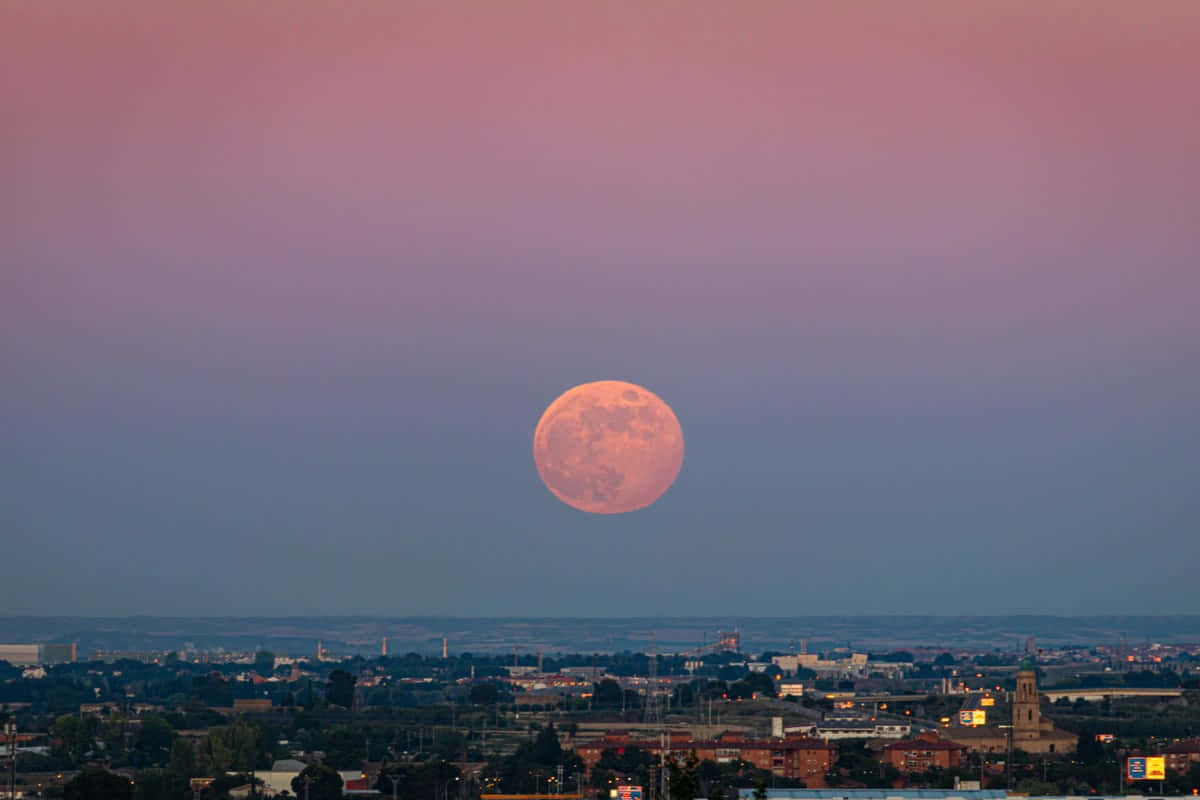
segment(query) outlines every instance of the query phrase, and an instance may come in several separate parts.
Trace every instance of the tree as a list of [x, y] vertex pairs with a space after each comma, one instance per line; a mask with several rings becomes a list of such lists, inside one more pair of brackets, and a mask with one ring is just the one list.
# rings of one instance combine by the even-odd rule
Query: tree
[[190, 797], [188, 781], [166, 770], [157, 769], [138, 771], [134, 786], [134, 800], [183, 800]]
[[187, 739], [180, 737], [173, 742], [168, 765], [168, 770], [174, 775], [185, 780], [189, 780], [197, 775], [195, 753], [191, 744]]
[[292, 790], [296, 797], [308, 800], [340, 800], [343, 796], [343, 782], [338, 772], [331, 767], [320, 762], [307, 767], [291, 781]]
[[552, 722], [539, 732], [534, 742], [533, 759], [537, 764], [549, 766], [558, 764], [562, 757], [562, 751], [555, 728]]
[[762, 696], [775, 697], [778, 685], [773, 675], [767, 672], [759, 673], [752, 672], [746, 676], [743, 680], [750, 685], [754, 692]]
[[[239, 772], [218, 775], [204, 792], [204, 798], [227, 798], [231, 789], [251, 784], [250, 774]], [[257, 785], [261, 785], [261, 781], [257, 779], [253, 782]]]
[[449, 761], [462, 759], [467, 747], [467, 741], [465, 736], [457, 730], [443, 730], [435, 732], [430, 748], [431, 752]]
[[754, 695], [755, 691], [752, 685], [747, 680], [738, 680], [729, 685], [727, 692], [730, 699], [734, 700], [743, 699], [749, 699]]
[[1103, 747], [1090, 727], [1085, 726], [1080, 731], [1076, 751], [1076, 759], [1084, 763], [1090, 764], [1102, 760], [1105, 756]]
[[761, 777], [759, 777], [754, 784], [753, 796], [754, 800], [767, 800], [768, 796], [768, 792], [765, 780]]
[[255, 768], [260, 760], [261, 735], [258, 727], [240, 720], [231, 725], [211, 728], [207, 736], [200, 741], [196, 760], [202, 773], [211, 776], [221, 775], [230, 770], [249, 770]]
[[122, 714], [114, 713], [108, 720], [101, 725], [100, 737], [106, 755], [110, 762], [124, 763], [126, 756], [127, 744], [126, 719]]
[[452, 764], [437, 759], [421, 762], [393, 762], [382, 769], [375, 787], [386, 797], [391, 798], [393, 789], [392, 777], [397, 777], [396, 788], [398, 797], [402, 800], [428, 800], [435, 795], [439, 796], [447, 782], [461, 777], [459, 770]]
[[326, 698], [330, 704], [340, 706], [347, 709], [353, 708], [356, 679], [353, 675], [345, 670], [338, 669], [331, 672], [326, 694]]
[[95, 740], [99, 734], [100, 720], [95, 716], [77, 717], [68, 715], [58, 718], [51, 728], [52, 739], [59, 743], [55, 746], [61, 756], [67, 759], [72, 766], [80, 766], [95, 746]]
[[263, 650], [256, 654], [254, 665], [255, 672], [262, 677], [269, 677], [274, 674], [275, 660], [275, 654], [269, 651]]
[[673, 756], [668, 759], [667, 764], [670, 797], [674, 800], [694, 800], [700, 790], [700, 783], [697, 773], [697, 769], [699, 762], [695, 753], [691, 751], [682, 763]]
[[134, 784], [129, 778], [101, 769], [87, 769], [77, 775], [63, 787], [63, 800], [132, 800]]
[[487, 682], [473, 685], [470, 690], [468, 697], [469, 702], [474, 705], [495, 705], [499, 698], [499, 690], [493, 683]]
[[366, 755], [366, 737], [361, 729], [344, 726], [338, 726], [328, 730], [325, 735], [324, 749], [326, 754], [325, 759], [328, 765], [336, 769], [357, 769], [362, 763]]
[[622, 690], [618, 682], [610, 678], [606, 678], [595, 684], [594, 691], [594, 703], [597, 708], [616, 708], [620, 707], [622, 700]]
[[193, 677], [192, 695], [209, 707], [231, 707], [233, 703], [233, 691], [231, 685], [220, 674], [212, 673], [211, 675]]
[[135, 766], [140, 767], [165, 764], [170, 754], [175, 733], [171, 726], [161, 717], [153, 716], [143, 720], [132, 737], [132, 746], [131, 761]]

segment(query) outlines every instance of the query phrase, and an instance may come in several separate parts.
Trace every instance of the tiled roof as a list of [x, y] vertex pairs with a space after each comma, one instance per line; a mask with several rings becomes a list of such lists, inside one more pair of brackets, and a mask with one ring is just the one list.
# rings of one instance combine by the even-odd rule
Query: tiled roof
[[[823, 740], [815, 738], [789, 738], [787, 739], [759, 740], [698, 740], [676, 741], [669, 743], [668, 749], [672, 751], [684, 752], [701, 749], [731, 749], [750, 750], [763, 749], [786, 750], [825, 750], [833, 747]], [[598, 740], [577, 747], [612, 749], [620, 747], [637, 747], [647, 750], [657, 750], [661, 746], [659, 741], [648, 741], [606, 742]]]
[[959, 750], [966, 749], [965, 745], [949, 740], [912, 739], [888, 744], [883, 749], [887, 751], [902, 750], [927, 750], [934, 751]]

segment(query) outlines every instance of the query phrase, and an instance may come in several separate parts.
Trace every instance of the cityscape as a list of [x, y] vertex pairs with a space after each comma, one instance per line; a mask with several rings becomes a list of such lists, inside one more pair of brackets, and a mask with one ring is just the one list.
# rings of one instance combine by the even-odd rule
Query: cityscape
[[1187, 800], [1200, 792], [1200, 0], [0, 0], [0, 800]]
[[[759, 649], [739, 629], [711, 630], [706, 642], [681, 652], [655, 644], [646, 650], [551, 652], [530, 641], [472, 651], [458, 650], [447, 635], [433, 651], [398, 648], [387, 636], [375, 642], [375, 653], [347, 652], [315, 640], [307, 653], [181, 643], [178, 649], [80, 652], [77, 644], [0, 643], [0, 712], [8, 716], [4, 754], [10, 767], [8, 791], [16, 797], [63, 797], [86, 781], [115, 783], [98, 791], [133, 797], [263, 797], [392, 796], [415, 800], [569, 800], [632, 796], [658, 800], [708, 798], [908, 797], [985, 798], [1032, 796], [1196, 795], [1200, 788], [1200, 642], [1048, 643], [1029, 636], [1012, 647], [937, 646], [918, 636], [909, 647], [884, 650], [847, 644], [812, 648], [804, 637], [787, 650]], [[403, 630], [419, 622], [379, 620], [374, 623]]]

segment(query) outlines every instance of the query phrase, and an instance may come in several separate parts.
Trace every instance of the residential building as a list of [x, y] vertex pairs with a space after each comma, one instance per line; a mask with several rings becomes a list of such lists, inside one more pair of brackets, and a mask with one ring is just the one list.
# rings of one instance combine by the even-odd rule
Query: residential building
[[942, 739], [934, 732], [923, 732], [913, 739], [888, 744], [883, 749], [881, 761], [895, 767], [903, 774], [927, 772], [935, 767], [943, 769], [962, 766], [965, 762], [966, 746], [950, 740]]
[[[698, 759], [724, 763], [742, 760], [781, 777], [804, 780], [808, 786], [817, 787], [825, 786], [825, 777], [837, 759], [837, 745], [806, 737], [792, 737], [761, 740], [749, 740], [741, 733], [727, 732], [714, 739], [693, 739], [685, 732], [673, 732], [666, 746], [668, 752], [682, 755], [693, 752]], [[663, 742], [658, 738], [641, 741], [631, 740], [626, 731], [609, 731], [604, 738], [578, 744], [576, 749], [590, 775], [605, 749], [618, 749], [636, 746], [654, 754], [661, 754]]]

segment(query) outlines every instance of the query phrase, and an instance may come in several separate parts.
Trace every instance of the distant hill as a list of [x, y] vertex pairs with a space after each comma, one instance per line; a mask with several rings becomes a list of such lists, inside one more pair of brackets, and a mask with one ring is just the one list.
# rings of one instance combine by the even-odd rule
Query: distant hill
[[856, 650], [886, 650], [904, 647], [956, 647], [976, 649], [1022, 649], [1026, 637], [1033, 636], [1039, 646], [1117, 644], [1124, 636], [1130, 644], [1200, 642], [1200, 615], [1059, 617], [1055, 616], [894, 616], [568, 618], [316, 617], [213, 617], [181, 618], [144, 616], [119, 618], [0, 616], [0, 642], [79, 643], [81, 655], [95, 650], [154, 651], [177, 649], [189, 643], [200, 649], [249, 650], [263, 648], [279, 653], [313, 653], [319, 639], [332, 654], [378, 654], [382, 637], [388, 637], [390, 653], [439, 653], [444, 635], [452, 652], [510, 652], [515, 644], [525, 653], [644, 651], [654, 644], [660, 652], [681, 652], [715, 641], [717, 630], [739, 630], [744, 651], [791, 650], [803, 639], [811, 651], [848, 646]]

